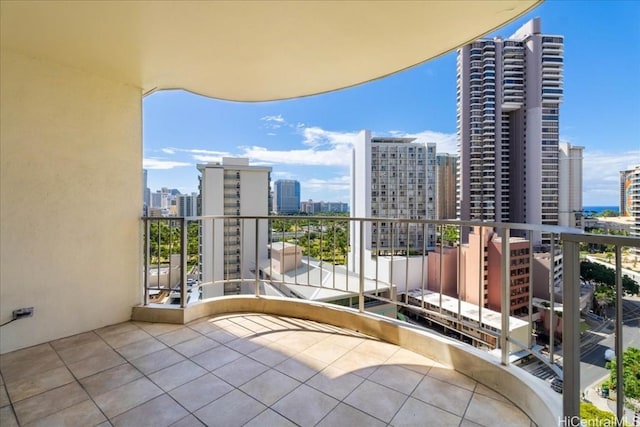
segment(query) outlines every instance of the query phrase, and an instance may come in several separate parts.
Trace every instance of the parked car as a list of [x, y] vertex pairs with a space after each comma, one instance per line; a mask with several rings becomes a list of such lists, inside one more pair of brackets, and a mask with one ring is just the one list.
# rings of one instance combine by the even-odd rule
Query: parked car
[[555, 377], [551, 380], [550, 384], [551, 388], [555, 391], [559, 393], [563, 393], [563, 381], [560, 377]]
[[606, 349], [604, 353], [604, 357], [605, 361], [612, 361], [615, 357], [615, 351], [609, 348], [607, 349]]

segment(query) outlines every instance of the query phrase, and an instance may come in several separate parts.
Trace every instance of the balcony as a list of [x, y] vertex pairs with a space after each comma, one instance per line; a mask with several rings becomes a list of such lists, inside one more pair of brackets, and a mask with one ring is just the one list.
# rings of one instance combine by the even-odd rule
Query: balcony
[[[240, 250], [240, 264], [250, 266], [241, 270], [255, 272], [255, 265], [259, 265], [260, 275], [246, 274], [235, 279], [243, 296], [225, 296], [202, 300], [183, 297], [182, 301], [197, 301], [181, 305], [149, 304], [134, 308], [133, 319], [140, 321], [164, 321], [182, 324], [212, 315], [240, 312], [302, 318], [356, 331], [412, 351], [470, 377], [493, 390], [510, 392], [504, 394], [536, 424], [546, 426], [550, 418], [560, 416], [560, 396], [553, 394], [546, 396], [546, 385], [510, 363], [515, 354], [523, 352], [556, 370], [558, 363], [571, 367], [579, 358], [579, 346], [575, 347], [571, 331], [578, 323], [580, 304], [571, 305], [578, 261], [576, 249], [577, 242], [606, 241], [617, 246], [638, 246], [640, 240], [611, 236], [593, 236], [551, 226], [541, 227], [516, 224], [481, 223], [493, 227], [500, 236], [526, 234], [532, 258], [538, 235], [552, 233], [564, 248], [564, 256], [553, 250], [548, 265], [563, 264], [565, 283], [564, 296], [565, 342], [562, 351], [564, 363], [540, 354], [532, 340], [533, 298], [529, 295], [520, 295], [515, 308], [525, 309], [525, 330], [521, 326], [522, 319], [510, 318], [507, 304], [495, 314], [490, 310], [465, 308], [467, 303], [455, 302], [449, 306], [442, 302], [451, 298], [439, 292], [440, 303], [433, 303], [438, 300], [438, 286], [434, 295], [424, 266], [429, 263], [426, 250], [416, 252], [414, 246], [407, 246], [410, 238], [400, 237], [404, 230], [421, 230], [434, 227], [436, 231], [445, 226], [456, 226], [461, 234], [479, 223], [462, 223], [454, 221], [436, 221], [307, 217], [278, 217], [279, 220], [292, 222], [302, 231], [294, 235], [292, 246], [303, 250], [306, 232], [313, 230], [320, 239], [320, 251], [325, 250], [325, 256], [318, 261], [305, 252], [294, 271], [280, 274], [273, 258], [265, 257], [257, 242]], [[388, 231], [384, 236], [380, 235], [369, 249], [364, 241], [352, 240], [351, 245], [357, 249], [344, 260], [345, 265], [336, 265], [336, 252], [328, 249], [336, 245], [336, 229], [349, 230], [363, 237], [370, 228], [374, 233], [382, 224]], [[459, 345], [415, 324], [396, 320], [396, 313], [437, 324], [456, 334], [466, 335], [473, 346]], [[577, 404], [580, 374], [564, 368], [565, 395], [564, 405]], [[266, 229], [263, 221], [269, 217], [238, 217], [246, 231], [255, 235], [272, 233], [268, 240], [276, 240], [277, 234]], [[230, 284], [222, 277], [216, 282], [203, 283], [183, 290], [191, 295], [199, 288], [203, 295], [212, 293], [206, 289]], [[546, 401], [555, 402], [542, 408], [537, 404], [517, 396], [520, 389], [525, 389]], [[508, 279], [501, 286], [505, 293], [501, 298], [509, 302], [511, 290]], [[221, 217], [189, 218], [193, 221], [229, 221]], [[502, 316], [503, 320], [493, 324], [484, 316]], [[493, 204], [483, 204], [483, 213], [493, 212]], [[510, 266], [509, 255], [501, 259], [501, 265]], [[168, 222], [179, 229], [186, 226], [174, 220]], [[495, 348], [494, 355], [478, 348]], [[192, 258], [194, 254], [184, 253], [184, 259]], [[437, 283], [441, 282], [443, 273], [440, 269]], [[326, 303], [341, 301], [338, 306]], [[146, 294], [155, 288], [152, 283]], [[496, 383], [493, 378], [506, 379]], [[380, 252], [383, 257], [371, 257]], [[488, 266], [486, 257], [481, 264]], [[575, 324], [568, 323], [573, 316]], [[363, 276], [357, 271], [367, 271]], [[179, 286], [174, 292], [182, 292]]]
[[[409, 425], [437, 419], [439, 425], [458, 425], [462, 422], [493, 426], [496, 412], [504, 424], [530, 427], [530, 419], [504, 397], [471, 378], [417, 353], [352, 330], [300, 318], [257, 313], [247, 313], [203, 318], [183, 325], [161, 323], [125, 322], [5, 355], [2, 360], [2, 370], [17, 418], [21, 424], [60, 425], [73, 419], [76, 425], [96, 425], [107, 420], [114, 425], [218, 425], [388, 425]], [[24, 386], [28, 381], [36, 379], [30, 389]]]
[[[289, 12], [258, 2], [253, 5], [211, 2], [2, 2], [0, 17], [2, 21], [1, 162], [2, 250], [0, 300], [2, 322], [8, 321], [14, 308], [35, 306], [35, 315], [1, 327], [0, 340], [2, 390], [10, 389], [9, 396], [0, 393], [0, 425], [11, 425], [16, 410], [20, 424], [98, 424], [105, 418], [114, 420], [133, 404], [149, 404], [155, 417], [171, 406], [161, 385], [148, 386], [152, 373], [134, 364], [135, 348], [158, 348], [156, 341], [173, 348], [157, 357], [176, 351], [181, 339], [166, 335], [183, 328], [174, 324], [130, 322], [132, 308], [143, 302], [143, 245], [139, 215], [141, 211], [141, 97], [158, 89], [181, 88], [207, 96], [238, 101], [274, 100], [326, 92], [391, 74], [462, 45], [528, 10], [536, 1], [517, 1], [433, 7], [429, 2], [373, 3], [364, 10], [360, 4], [317, 2], [288, 4]], [[130, 388], [111, 388], [100, 403], [106, 412], [97, 415], [86, 396], [99, 395], [77, 385], [84, 375], [114, 363], [137, 372]], [[169, 313], [179, 317], [201, 313], [204, 322], [213, 311], [223, 313], [226, 303], [238, 298], [254, 302], [257, 314], [264, 312], [268, 296], [202, 300], [183, 308], [141, 307], [153, 313]], [[547, 400], [549, 389], [516, 378], [505, 394], [530, 403]], [[334, 312], [320, 304], [301, 301], [295, 315], [277, 314], [272, 316], [299, 318], [316, 306], [327, 314], [350, 314], [348, 331], [359, 326], [358, 320], [374, 316], [345, 308]], [[451, 360], [437, 363], [464, 370], [463, 357], [477, 351], [446, 340]], [[370, 336], [392, 341], [383, 331], [394, 330], [395, 321], [372, 317]], [[540, 425], [549, 425], [547, 415], [558, 410], [521, 404], [526, 414]], [[402, 21], [404, 25], [392, 32], [380, 32], [380, 22]], [[293, 44], [283, 48], [281, 34], [296, 34], [306, 37]], [[159, 419], [128, 412], [134, 419], [119, 418], [124, 423], [139, 424], [137, 415], [161, 425]], [[481, 368], [469, 373], [476, 382], [492, 385], [480, 377], [488, 372]], [[507, 373], [513, 367], [488, 361], [486, 365]], [[112, 360], [93, 359], [91, 347]], [[178, 353], [194, 363], [196, 354]], [[346, 64], [340, 73], [334, 73], [336, 63]], [[187, 403], [182, 408], [190, 413], [198, 410]], [[326, 28], [330, 28], [333, 43], [327, 43]], [[51, 396], [59, 406], [51, 408], [47, 401]], [[477, 385], [474, 390], [480, 396], [484, 386]], [[121, 373], [114, 376], [118, 382], [127, 376]], [[442, 338], [436, 337], [428, 345], [440, 343]], [[247, 33], [247, 22], [257, 23]], [[575, 405], [564, 412], [575, 415]], [[506, 417], [507, 409], [493, 411]], [[183, 423], [194, 421], [187, 413]], [[277, 299], [278, 307], [288, 306]], [[217, 316], [210, 323], [224, 320]]]
[[[359, 256], [345, 258], [346, 265], [337, 265], [334, 259], [313, 260], [308, 254], [297, 257], [300, 264], [293, 273], [278, 274], [274, 257], [263, 258], [257, 240], [241, 250], [241, 263], [260, 267], [260, 271], [242, 268], [237, 278], [199, 284], [193, 275], [193, 247], [181, 250], [188, 222], [229, 222], [227, 217], [148, 219], [151, 224], [165, 222], [170, 232], [149, 231], [144, 254], [149, 271], [161, 271], [161, 247], [172, 248], [170, 272], [177, 268], [182, 281], [147, 281], [143, 290], [146, 303], [134, 308], [131, 321], [93, 330], [0, 356], [0, 368], [7, 396], [3, 402], [3, 423], [15, 415], [18, 423], [99, 423], [106, 420], [118, 424], [193, 422], [259, 425], [290, 421], [299, 425], [334, 424], [337, 417], [349, 417], [354, 425], [386, 424], [403, 425], [425, 419], [438, 420], [438, 425], [472, 422], [482, 425], [552, 425], [579, 397], [579, 368], [578, 321], [580, 306], [573, 284], [577, 279], [577, 242], [615, 244], [619, 255], [622, 246], [640, 246], [639, 239], [576, 233], [571, 229], [482, 222], [483, 226], [494, 227], [504, 243], [512, 233], [529, 236], [529, 252], [533, 257], [535, 233], [546, 232], [555, 234], [565, 253], [550, 252], [550, 266], [560, 261], [564, 269], [563, 337], [562, 359], [540, 353], [532, 340], [532, 324], [509, 316], [507, 305], [498, 314], [482, 307], [468, 308], [460, 301], [432, 290], [424, 271], [415, 275], [416, 266], [429, 262], [426, 250], [414, 254], [416, 261], [398, 254], [404, 245], [391, 246], [388, 257], [368, 258], [363, 240], [352, 241]], [[335, 244], [338, 229], [360, 230], [359, 237], [383, 224], [390, 230], [392, 243], [400, 241], [399, 230], [417, 230], [433, 227], [439, 234], [445, 226], [457, 227], [461, 234], [480, 223], [469, 222], [307, 217], [278, 217], [319, 234], [326, 249]], [[544, 382], [513, 364], [515, 355], [524, 353], [550, 366], [564, 365], [564, 400]], [[434, 332], [419, 322], [396, 319], [399, 312], [409, 319], [428, 320], [458, 334], [467, 334], [469, 345]], [[236, 217], [243, 229], [258, 235], [262, 230], [274, 239], [278, 234], [263, 228], [266, 217]], [[197, 293], [221, 285], [226, 289], [237, 282], [240, 294], [203, 299]], [[150, 300], [153, 292], [164, 289], [176, 295], [163, 304]], [[533, 299], [523, 294], [517, 304], [532, 315]], [[503, 299], [511, 300], [510, 278], [503, 280]], [[501, 265], [510, 266], [510, 250], [502, 250]], [[363, 272], [370, 261], [374, 264], [367, 274], [349, 273], [349, 265]], [[478, 290], [488, 299], [490, 292], [486, 286]], [[391, 258], [390, 271], [384, 269], [385, 258]], [[478, 254], [488, 266], [486, 250]], [[438, 284], [442, 282], [444, 272], [439, 270]], [[287, 298], [281, 290], [292, 290]], [[480, 283], [489, 279], [481, 274]]]

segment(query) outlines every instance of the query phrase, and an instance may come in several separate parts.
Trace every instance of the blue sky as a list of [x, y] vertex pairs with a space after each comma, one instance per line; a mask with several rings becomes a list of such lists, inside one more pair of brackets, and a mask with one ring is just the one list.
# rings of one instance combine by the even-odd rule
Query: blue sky
[[[349, 163], [352, 137], [361, 129], [371, 129], [375, 135], [414, 136], [425, 142], [436, 142], [438, 152], [456, 153], [455, 51], [446, 55], [392, 76], [337, 92], [292, 100], [260, 103], [237, 103], [206, 98], [182, 91], [161, 91], [146, 97], [143, 102], [144, 167], [148, 169], [148, 184], [152, 191], [165, 187], [176, 188], [183, 192], [197, 191], [197, 163], [220, 160], [222, 156], [249, 156], [251, 164], [273, 166], [272, 179], [295, 179], [301, 182], [302, 200], [349, 201]], [[584, 147], [583, 205], [618, 205], [618, 171], [640, 161], [640, 2], [630, 1], [548, 1], [530, 13], [490, 35], [508, 36], [532, 17], [541, 17], [543, 33], [564, 35], [565, 39], [564, 99], [560, 116], [560, 139]]]

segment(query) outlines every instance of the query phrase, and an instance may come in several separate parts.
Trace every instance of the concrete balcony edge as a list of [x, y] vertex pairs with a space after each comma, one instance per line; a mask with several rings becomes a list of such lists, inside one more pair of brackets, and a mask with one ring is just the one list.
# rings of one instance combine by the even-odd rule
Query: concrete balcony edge
[[539, 426], [547, 426], [558, 425], [562, 417], [562, 400], [545, 382], [514, 366], [504, 366], [483, 351], [446, 338], [403, 322], [369, 313], [360, 313], [355, 309], [330, 304], [274, 297], [235, 296], [215, 298], [201, 301], [184, 308], [161, 305], [135, 306], [132, 310], [132, 321], [139, 321], [184, 324], [203, 317], [239, 313], [263, 313], [311, 320], [360, 332], [402, 347], [429, 358], [468, 376], [491, 389], [499, 392], [522, 410]]

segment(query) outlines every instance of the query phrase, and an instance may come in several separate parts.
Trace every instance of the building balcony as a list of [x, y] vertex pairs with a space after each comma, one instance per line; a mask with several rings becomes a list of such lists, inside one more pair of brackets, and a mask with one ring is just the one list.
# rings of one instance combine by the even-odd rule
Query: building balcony
[[[235, 325], [224, 325], [232, 309], [248, 313], [235, 320], [246, 325], [256, 314], [287, 325], [318, 315], [316, 322], [334, 331], [354, 330], [432, 359], [431, 375], [436, 362], [476, 381], [468, 384], [454, 372], [436, 379], [473, 387], [468, 408], [477, 407], [473, 400], [487, 394], [496, 401], [503, 399], [487, 389], [498, 390], [539, 426], [555, 423], [559, 413], [576, 416], [575, 376], [565, 376], [564, 410], [559, 410], [559, 397], [524, 375], [513, 376], [509, 361], [491, 362], [475, 349], [419, 330], [415, 340], [405, 338], [414, 328], [364, 312], [364, 302], [357, 309], [328, 307], [319, 302], [289, 301], [261, 295], [220, 297], [188, 303], [187, 253], [180, 251], [181, 286], [166, 290], [186, 306], [149, 304], [150, 288], [142, 285], [152, 249], [138, 218], [142, 209], [142, 100], [144, 95], [163, 89], [183, 89], [206, 96], [236, 101], [271, 101], [323, 93], [385, 76], [461, 46], [529, 10], [537, 1], [508, 0], [504, 2], [433, 6], [428, 2], [375, 3], [366, 8], [350, 2], [282, 2], [279, 8], [266, 3], [200, 2], [1, 2], [2, 35], [1, 158], [2, 214], [0, 316], [3, 324], [0, 336], [0, 424], [93, 425], [106, 421], [131, 425], [211, 422], [211, 412], [221, 424], [280, 424], [277, 415], [305, 425], [308, 420], [283, 410], [284, 400], [250, 401], [263, 412], [253, 416], [236, 404], [250, 396], [236, 381], [252, 368], [229, 366], [231, 377], [209, 363], [234, 362], [214, 353], [235, 351], [245, 363], [249, 345], [237, 340]], [[423, 419], [445, 422], [452, 414], [462, 420], [488, 424], [508, 417], [509, 409], [495, 406], [494, 419], [486, 422], [469, 411], [458, 415], [439, 402], [427, 407], [447, 412], [422, 412]], [[334, 424], [322, 408], [328, 394], [305, 394], [305, 414], [319, 414], [327, 424]], [[378, 383], [367, 388], [369, 400], [384, 408], [394, 388]], [[348, 396], [340, 407], [342, 419], [360, 408]], [[372, 409], [369, 414], [381, 422], [399, 422], [400, 407], [391, 418]], [[22, 307], [35, 307], [34, 315], [12, 321], [12, 312]], [[382, 21], [405, 23], [392, 33], [378, 30]], [[298, 34], [300, 42], [283, 48], [282, 34]], [[179, 397], [184, 380], [201, 381]], [[315, 331], [292, 331], [296, 343]], [[267, 350], [255, 361], [271, 369]], [[213, 327], [213, 332], [197, 331], [200, 322]], [[184, 239], [166, 253], [188, 247]], [[299, 356], [302, 366], [313, 366], [309, 357]], [[411, 392], [416, 405], [430, 404]], [[295, 390], [315, 388], [307, 380]], [[153, 317], [151, 324], [136, 317], [143, 314]], [[337, 62], [344, 65], [341, 73], [332, 73]], [[565, 307], [565, 319], [571, 319], [572, 307]], [[579, 348], [574, 341], [565, 357]], [[333, 43], [328, 43], [325, 29], [329, 27]], [[289, 399], [299, 408], [299, 395]], [[245, 23], [257, 23], [248, 33]], [[357, 367], [348, 372], [360, 378]], [[289, 370], [288, 379], [300, 381]]]
[[[436, 232], [443, 226], [457, 226], [460, 234], [476, 224], [453, 221], [395, 220], [384, 218], [361, 219], [324, 217], [278, 217], [304, 227], [305, 222], [314, 221], [318, 230], [335, 230], [323, 232], [316, 247], [329, 248], [336, 244], [336, 230], [350, 230], [364, 236], [368, 228], [378, 229], [382, 223], [387, 231], [383, 238], [379, 234], [368, 256], [363, 241], [351, 241], [355, 250], [338, 263], [335, 250], [320, 260], [311, 258], [300, 238], [289, 244], [305, 250], [298, 266], [293, 272], [278, 275], [272, 259], [264, 255], [258, 241], [240, 249], [244, 275], [230, 281], [223, 278], [185, 288], [182, 299], [186, 304], [156, 304], [149, 301], [133, 310], [133, 320], [185, 324], [217, 321], [220, 316], [238, 312], [289, 318], [300, 318], [364, 334], [370, 339], [381, 340], [430, 359], [505, 396], [536, 425], [546, 425], [552, 417], [562, 416], [561, 407], [578, 403], [581, 373], [568, 366], [579, 366], [580, 350], [577, 327], [581, 306], [579, 294], [575, 296], [577, 303], [571, 308], [573, 283], [578, 279], [578, 242], [605, 241], [618, 247], [640, 246], [640, 240], [613, 236], [592, 236], [569, 229], [547, 226], [482, 223], [494, 228], [499, 235], [529, 235], [529, 254], [535, 254], [535, 234], [554, 234], [565, 252], [549, 264], [560, 264], [564, 271], [564, 338], [561, 361], [540, 354], [532, 339], [533, 295], [519, 296], [519, 300], [502, 308], [502, 313], [493, 314], [488, 310], [476, 307], [474, 319], [467, 310], [459, 311], [412, 303], [431, 292], [426, 269], [421, 274], [419, 266], [429, 264], [427, 249], [419, 250], [402, 235], [407, 230], [425, 230], [433, 226]], [[563, 396], [552, 393], [547, 396], [547, 385], [510, 362], [517, 353], [537, 358], [564, 377], [565, 391]], [[450, 340], [416, 322], [407, 322], [407, 317], [436, 324], [460, 337], [468, 333], [469, 345]], [[261, 232], [261, 217], [238, 217], [244, 228], [258, 236]], [[243, 296], [197, 297], [198, 288], [203, 296], [221, 285]], [[522, 321], [510, 317], [509, 312], [517, 309], [531, 314], [523, 329], [512, 329]], [[547, 402], [545, 408], [519, 396], [522, 390], [528, 390], [525, 394]], [[494, 203], [484, 201], [479, 215], [492, 215]], [[511, 299], [510, 277], [502, 285], [506, 302]], [[501, 316], [507, 323], [491, 323], [486, 316]], [[510, 266], [510, 256], [505, 254], [500, 262]], [[207, 217], [206, 221], [229, 221], [221, 217]], [[507, 379], [498, 384], [489, 379], [493, 377]], [[144, 292], [148, 295], [155, 289], [152, 283]], [[255, 264], [261, 273], [246, 275], [247, 271], [255, 272]], [[182, 229], [177, 220], [168, 223]], [[493, 356], [484, 349], [496, 348]], [[380, 257], [371, 257], [383, 247]], [[183, 259], [189, 259], [194, 255], [186, 252]], [[179, 285], [173, 292], [183, 292]], [[404, 296], [413, 294], [411, 302]], [[206, 219], [190, 218], [193, 222]], [[406, 258], [410, 252], [415, 259]], [[362, 276], [356, 271], [367, 271]]]
[[[412, 350], [374, 338], [368, 334], [322, 322], [283, 315], [254, 312], [203, 317], [183, 325], [154, 322], [127, 322], [87, 332], [4, 355], [0, 363], [8, 395], [3, 401], [12, 404], [18, 424], [55, 425], [95, 425], [106, 422], [116, 425], [299, 425], [408, 425], [430, 421], [442, 425], [476, 424], [493, 426], [498, 412], [501, 421], [514, 426], [531, 426], [529, 417], [503, 396], [473, 378]], [[11, 418], [3, 416], [2, 426], [11, 426]], [[455, 348], [448, 356], [456, 355]]]

